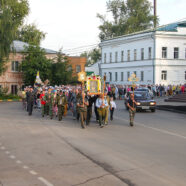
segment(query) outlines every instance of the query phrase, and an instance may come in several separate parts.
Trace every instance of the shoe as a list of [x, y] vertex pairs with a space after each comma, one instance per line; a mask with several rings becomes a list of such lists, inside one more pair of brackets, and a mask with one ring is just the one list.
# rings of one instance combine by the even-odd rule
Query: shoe
[[130, 126], [133, 126], [133, 124], [134, 123], [130, 122]]

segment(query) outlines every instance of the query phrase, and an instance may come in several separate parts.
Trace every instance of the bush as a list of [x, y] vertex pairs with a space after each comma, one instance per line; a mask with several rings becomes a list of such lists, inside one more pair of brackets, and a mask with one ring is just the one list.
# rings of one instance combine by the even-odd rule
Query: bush
[[7, 95], [3, 94], [5, 95], [0, 95], [0, 99], [2, 100], [11, 99], [20, 99], [20, 97], [18, 95], [6, 94]]

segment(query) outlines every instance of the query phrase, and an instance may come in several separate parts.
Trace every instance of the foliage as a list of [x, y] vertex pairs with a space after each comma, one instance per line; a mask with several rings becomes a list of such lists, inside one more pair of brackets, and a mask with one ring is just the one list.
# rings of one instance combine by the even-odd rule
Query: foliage
[[65, 85], [69, 84], [77, 80], [76, 77], [72, 77], [72, 68], [69, 64], [67, 57], [62, 54], [61, 49], [57, 54], [57, 58], [56, 63], [55, 61], [52, 65], [52, 79], [51, 84], [54, 85], [63, 85], [61, 84]]
[[20, 25], [22, 25], [23, 21], [25, 17], [28, 13], [29, 12], [28, 1], [26, 0], [0, 0], [0, 75], [5, 69], [5, 62], [8, 57], [9, 54], [11, 49], [11, 45], [16, 36], [17, 31]]
[[101, 20], [102, 24], [99, 27], [100, 31], [101, 31], [99, 35], [100, 39], [103, 40], [109, 38], [115, 37], [147, 29], [152, 28], [154, 19], [158, 23], [158, 19], [151, 14], [152, 7], [151, 3], [147, 0], [109, 0], [107, 3], [107, 11], [111, 13], [112, 17], [112, 19], [110, 22], [106, 17], [106, 16], [99, 14], [97, 14], [97, 17]]
[[8, 87], [3, 88], [2, 86], [0, 89], [0, 97], [7, 94], [9, 89]]
[[101, 50], [96, 48], [94, 49], [89, 52], [85, 52], [80, 55], [82, 57], [86, 57], [87, 59], [87, 61], [86, 66], [87, 66], [91, 65], [95, 63], [99, 60], [101, 59]]
[[2, 94], [4, 95], [0, 95], [0, 100], [14, 99], [20, 99], [20, 96], [11, 94]]
[[35, 24], [31, 24], [29, 25], [25, 25], [20, 28], [17, 34], [17, 40], [19, 40], [27, 43], [31, 45], [34, 45], [39, 46], [41, 42], [45, 37], [46, 34], [37, 28]]
[[34, 85], [37, 72], [38, 70], [40, 73], [40, 77], [43, 82], [47, 79], [51, 79], [51, 70], [52, 62], [46, 58], [46, 56], [45, 51], [38, 46], [33, 46], [31, 45], [25, 49], [24, 58], [21, 65], [21, 69], [23, 72], [23, 78], [25, 85]]

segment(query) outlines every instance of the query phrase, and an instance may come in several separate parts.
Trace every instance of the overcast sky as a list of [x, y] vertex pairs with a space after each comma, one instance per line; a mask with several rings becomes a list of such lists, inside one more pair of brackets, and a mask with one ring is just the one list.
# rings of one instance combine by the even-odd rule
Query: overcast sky
[[[43, 47], [55, 50], [59, 50], [60, 47], [63, 47], [63, 50], [72, 49], [78, 47], [96, 44], [100, 42], [98, 36], [99, 32], [98, 27], [100, 25], [100, 21], [96, 16], [97, 13], [106, 14], [106, 4], [107, 0], [29, 0], [30, 6], [30, 13], [27, 19], [26, 18], [26, 23], [35, 23], [38, 27], [38, 28], [47, 33], [45, 40], [41, 43]], [[157, 0], [157, 11], [160, 21], [160, 25], [165, 24], [186, 18], [186, 0]], [[152, 2], [154, 0], [149, 0]], [[71, 51], [67, 51], [70, 52], [73, 54]]]

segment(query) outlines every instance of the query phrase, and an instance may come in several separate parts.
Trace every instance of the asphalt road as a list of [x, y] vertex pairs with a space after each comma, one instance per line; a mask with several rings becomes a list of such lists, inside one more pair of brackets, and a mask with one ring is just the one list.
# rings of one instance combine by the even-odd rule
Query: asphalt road
[[186, 115], [162, 111], [157, 111], [156, 113], [146, 112], [137, 113], [135, 119], [135, 127], [129, 127], [128, 120], [128, 113], [124, 108], [122, 101], [117, 102], [118, 107], [114, 116], [114, 121], [110, 122], [108, 126], [100, 129], [93, 117], [91, 124], [85, 129], [80, 129], [80, 123], [71, 119], [70, 113], [61, 123], [56, 119], [51, 121], [49, 117], [41, 119], [39, 111], [34, 111], [33, 116], [28, 116], [26, 112], [22, 110], [20, 103], [0, 103], [0, 186], [76, 186], [80, 185], [93, 186], [101, 185], [102, 186], [118, 186], [122, 185], [135, 186], [186, 186]]

